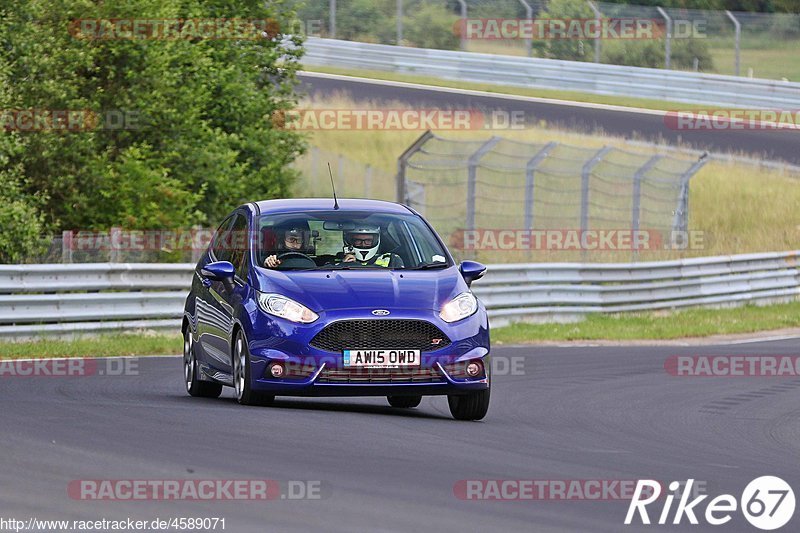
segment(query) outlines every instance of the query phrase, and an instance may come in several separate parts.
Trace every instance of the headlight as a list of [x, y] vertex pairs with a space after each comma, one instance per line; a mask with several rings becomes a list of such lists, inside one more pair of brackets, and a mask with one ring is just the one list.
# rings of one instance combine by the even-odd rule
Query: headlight
[[311, 323], [318, 319], [318, 315], [306, 307], [288, 298], [278, 294], [266, 293], [258, 293], [258, 301], [262, 310], [269, 314], [283, 318], [293, 322], [304, 323]]
[[460, 294], [448, 303], [443, 306], [439, 315], [444, 321], [449, 323], [457, 321], [472, 315], [477, 311], [478, 305], [476, 297], [470, 292], [465, 292]]

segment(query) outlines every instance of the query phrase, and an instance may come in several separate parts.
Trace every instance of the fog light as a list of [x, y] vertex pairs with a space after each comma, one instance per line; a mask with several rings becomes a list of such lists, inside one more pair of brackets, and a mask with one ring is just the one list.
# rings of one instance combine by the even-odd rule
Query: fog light
[[483, 368], [482, 362], [478, 361], [473, 361], [468, 363], [466, 367], [466, 374], [470, 377], [476, 377], [482, 374]]
[[275, 362], [270, 365], [270, 372], [273, 378], [279, 378], [283, 377], [284, 373], [284, 368], [282, 364], [278, 362]]

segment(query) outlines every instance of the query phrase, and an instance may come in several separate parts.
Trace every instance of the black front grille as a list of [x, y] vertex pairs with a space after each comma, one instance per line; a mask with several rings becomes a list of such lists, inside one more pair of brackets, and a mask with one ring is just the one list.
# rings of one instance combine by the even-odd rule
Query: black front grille
[[326, 368], [319, 373], [316, 383], [436, 383], [444, 381], [443, 376], [436, 370], [428, 368], [369, 369], [362, 368], [344, 369]]
[[435, 350], [450, 345], [451, 341], [440, 329], [430, 322], [419, 320], [391, 319], [348, 320], [335, 322], [328, 325], [311, 340], [310, 345], [319, 349], [334, 352], [340, 352], [345, 349], [417, 349], [423, 352]]

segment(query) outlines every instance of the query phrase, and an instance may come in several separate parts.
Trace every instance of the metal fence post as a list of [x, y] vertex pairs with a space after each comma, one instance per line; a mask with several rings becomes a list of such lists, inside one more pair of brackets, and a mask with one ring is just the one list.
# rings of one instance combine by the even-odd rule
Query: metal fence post
[[673, 221], [673, 232], [686, 232], [688, 229], [688, 218], [689, 200], [688, 196], [689, 190], [689, 182], [692, 176], [698, 172], [709, 160], [707, 152], [704, 152], [699, 158], [680, 178], [680, 187], [679, 200]]
[[613, 150], [613, 147], [606, 146], [601, 149], [587, 162], [582, 166], [581, 199], [580, 228], [582, 234], [588, 229], [589, 221], [589, 203], [590, 177], [592, 169], [599, 163], [606, 154]]
[[399, 203], [406, 203], [406, 175], [408, 160], [429, 140], [435, 136], [430, 130], [427, 130], [408, 148], [398, 157], [398, 171], [396, 177], [396, 201]]
[[425, 184], [409, 180], [406, 184], [407, 186], [407, 200], [406, 204], [414, 209], [424, 217], [426, 213], [426, 189]]
[[467, 5], [465, 0], [458, 0], [460, 5], [461, 21], [461, 30], [462, 32], [460, 40], [460, 50], [466, 50], [466, 44], [465, 31], [467, 24], [467, 16], [468, 10]]
[[[601, 49], [601, 43], [599, 35], [594, 40], [594, 63], [600, 63]], [[598, 28], [601, 27], [601, 22], [602, 14], [595, 4], [591, 0], [587, 0], [588, 5], [595, 14], [595, 18], [598, 23]]]
[[339, 183], [344, 184], [340, 193], [343, 197], [350, 193], [349, 192], [349, 187], [346, 180], [344, 170], [344, 157], [342, 154], [338, 154], [337, 159], [337, 171], [336, 178], [340, 179]]
[[549, 153], [553, 149], [559, 144], [556, 142], [550, 142], [535, 154], [526, 164], [525, 198], [524, 221], [524, 228], [528, 231], [532, 230], [534, 218], [534, 174], [536, 168]]
[[[638, 242], [635, 236], [638, 232], [640, 228], [641, 208], [641, 182], [644, 176], [664, 156], [658, 155], [654, 155], [642, 166], [634, 173], [633, 180], [632, 214], [631, 217], [631, 227], [634, 237], [632, 242]], [[638, 256], [638, 249], [634, 248], [633, 253], [634, 262]]]
[[109, 233], [109, 262], [114, 263], [120, 262], [121, 253], [120, 246], [121, 239], [122, 233], [122, 229], [118, 227], [111, 227]]
[[656, 7], [658, 11], [665, 20], [666, 22], [666, 29], [667, 31], [665, 41], [665, 68], [668, 69], [670, 68], [671, 60], [671, 49], [672, 27], [672, 19], [666, 12], [662, 7]]
[[[533, 12], [532, 8], [529, 3], [525, 0], [519, 0], [523, 6], [525, 10], [527, 19], [530, 20], [533, 18]], [[526, 56], [531, 57], [532, 55], [532, 37], [529, 36], [525, 38], [525, 46]]]
[[312, 146], [310, 155], [311, 163], [311, 169], [310, 173], [311, 177], [311, 181], [309, 189], [315, 193], [316, 191], [318, 180], [319, 153], [319, 149], [315, 146]]
[[336, 0], [329, 0], [329, 11], [330, 15], [329, 22], [329, 37], [335, 40], [336, 36]]
[[741, 28], [741, 24], [731, 11], [727, 10], [726, 9], [725, 13], [733, 23], [735, 28], [735, 75], [738, 76], [740, 75], [740, 48]]
[[62, 230], [62, 263], [73, 263], [73, 232], [70, 230]]
[[467, 198], [466, 201], [466, 230], [475, 230], [475, 225], [476, 184], [477, 180], [477, 167], [481, 158], [497, 144], [502, 138], [494, 135], [469, 157], [468, 164]]
[[401, 45], [403, 38], [403, 0], [396, 0], [396, 15], [397, 19], [396, 24], [396, 43], [398, 46]]

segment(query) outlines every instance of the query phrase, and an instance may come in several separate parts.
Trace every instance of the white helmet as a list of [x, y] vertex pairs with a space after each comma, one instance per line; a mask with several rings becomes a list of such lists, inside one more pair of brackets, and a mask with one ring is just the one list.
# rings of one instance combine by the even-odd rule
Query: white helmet
[[343, 236], [346, 245], [353, 248], [357, 261], [367, 261], [371, 259], [376, 255], [380, 245], [380, 229], [377, 225], [363, 224], [356, 224], [354, 228], [345, 232]]

